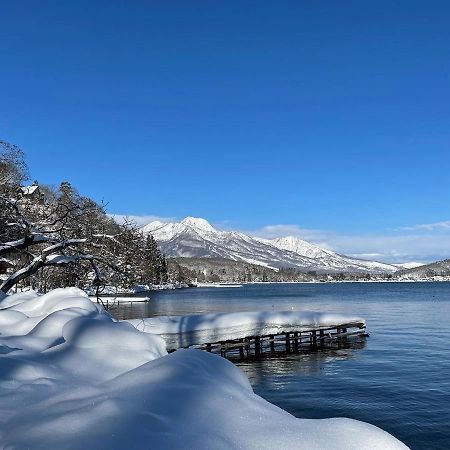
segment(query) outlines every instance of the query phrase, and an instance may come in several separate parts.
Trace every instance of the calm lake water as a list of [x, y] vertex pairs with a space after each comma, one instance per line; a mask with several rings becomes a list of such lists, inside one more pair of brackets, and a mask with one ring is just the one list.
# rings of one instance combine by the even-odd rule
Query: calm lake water
[[344, 283], [248, 285], [241, 288], [202, 288], [160, 292], [153, 294], [151, 303], [127, 305], [111, 311], [122, 318], [221, 312], [265, 310], [304, 310], [348, 313], [366, 318], [370, 336], [363, 345], [340, 349], [329, 349], [313, 353], [236, 363], [249, 377], [256, 393], [298, 417], [307, 418], [323, 418], [343, 416], [370, 422], [388, 431], [414, 449], [450, 449], [450, 283]]

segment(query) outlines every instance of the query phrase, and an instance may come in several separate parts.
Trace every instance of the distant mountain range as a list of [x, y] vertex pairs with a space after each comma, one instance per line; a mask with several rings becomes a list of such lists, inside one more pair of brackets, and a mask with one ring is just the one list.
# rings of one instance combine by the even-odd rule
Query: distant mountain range
[[400, 278], [411, 279], [429, 279], [433, 277], [450, 277], [450, 259], [446, 259], [441, 261], [435, 262], [417, 267], [411, 268], [407, 268], [398, 272], [397, 273]]
[[221, 258], [263, 266], [276, 270], [282, 268], [293, 268], [303, 272], [312, 271], [324, 273], [342, 272], [351, 273], [392, 273], [398, 270], [399, 266], [373, 261], [363, 260], [340, 254], [324, 249], [293, 236], [278, 238], [270, 240], [256, 237], [252, 237], [240, 232], [218, 230], [207, 221], [201, 218], [188, 217], [179, 222], [167, 223], [156, 221], [150, 223], [143, 228], [144, 233], [150, 233], [155, 239], [163, 252], [167, 257], [204, 258]]

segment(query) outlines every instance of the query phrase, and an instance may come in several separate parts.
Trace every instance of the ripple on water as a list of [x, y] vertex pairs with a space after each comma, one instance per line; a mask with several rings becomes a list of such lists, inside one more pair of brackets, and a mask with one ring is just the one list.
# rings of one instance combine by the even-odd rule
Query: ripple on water
[[371, 336], [362, 347], [331, 350], [308, 354], [237, 363], [249, 378], [256, 393], [299, 417], [320, 418], [343, 416], [370, 422], [385, 429], [414, 449], [450, 449], [450, 354], [448, 347], [450, 340], [450, 283], [321, 283], [316, 284], [268, 285], [249, 285], [239, 289], [195, 289], [156, 293], [150, 303], [133, 305], [114, 311], [120, 317], [149, 317], [157, 315], [174, 315], [216, 312], [263, 310], [312, 310], [361, 315], [366, 319]]

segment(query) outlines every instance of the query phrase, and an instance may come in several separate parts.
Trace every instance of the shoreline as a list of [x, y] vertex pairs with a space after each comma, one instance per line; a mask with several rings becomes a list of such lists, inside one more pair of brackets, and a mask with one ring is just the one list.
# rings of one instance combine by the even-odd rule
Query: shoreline
[[[327, 280], [322, 281], [318, 280], [306, 281], [272, 281], [262, 282], [264, 281], [245, 282], [241, 283], [242, 286], [251, 285], [258, 285], [281, 284], [330, 284], [353, 283], [421, 283], [446, 282], [450, 282], [450, 279], [442, 280], [426, 280], [428, 279], [412, 280], [409, 279], [405, 280]], [[215, 287], [217, 286], [212, 286], [214, 283], [210, 286], [206, 286], [206, 282], [203, 287]]]

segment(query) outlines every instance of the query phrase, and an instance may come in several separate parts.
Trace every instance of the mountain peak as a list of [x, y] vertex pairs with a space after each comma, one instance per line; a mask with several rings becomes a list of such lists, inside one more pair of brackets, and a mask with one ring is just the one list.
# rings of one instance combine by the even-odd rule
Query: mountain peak
[[281, 241], [294, 243], [301, 242], [307, 242], [296, 236], [290, 235], [288, 236], [276, 238], [276, 240]]
[[213, 232], [216, 231], [214, 227], [206, 220], [202, 218], [198, 218], [189, 216], [182, 220], [181, 224], [205, 231]]
[[329, 255], [333, 255], [334, 253], [317, 246], [301, 239], [301, 238], [294, 236], [288, 236], [286, 237], [282, 237], [271, 240], [272, 245], [274, 245], [278, 248], [291, 251], [305, 257], [314, 258], [326, 257]]

